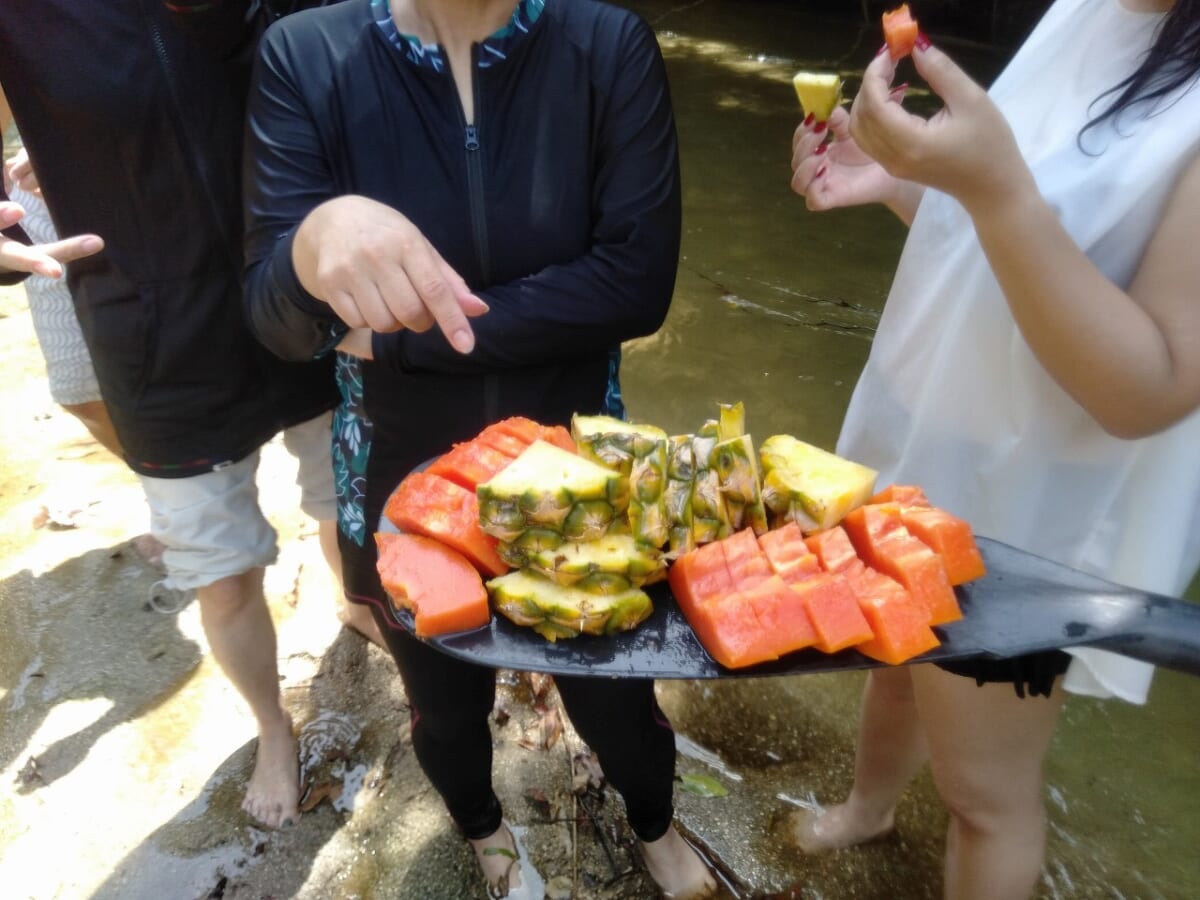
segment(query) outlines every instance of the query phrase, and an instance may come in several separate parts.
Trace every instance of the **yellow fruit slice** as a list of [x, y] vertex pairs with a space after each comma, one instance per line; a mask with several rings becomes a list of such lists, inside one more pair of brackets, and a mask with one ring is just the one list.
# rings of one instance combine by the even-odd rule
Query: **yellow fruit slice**
[[807, 72], [799, 72], [793, 76], [793, 85], [799, 101], [806, 116], [811, 114], [817, 122], [826, 121], [842, 100], [842, 82], [839, 76], [834, 74]]

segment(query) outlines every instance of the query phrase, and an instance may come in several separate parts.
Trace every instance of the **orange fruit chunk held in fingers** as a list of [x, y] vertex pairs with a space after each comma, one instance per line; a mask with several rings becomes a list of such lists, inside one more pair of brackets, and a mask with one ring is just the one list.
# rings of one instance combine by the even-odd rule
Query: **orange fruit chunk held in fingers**
[[491, 621], [487, 592], [479, 573], [471, 562], [462, 554], [434, 539], [422, 535], [378, 533], [376, 539], [379, 553], [377, 566], [383, 586], [395, 605], [413, 611], [417, 637], [423, 638], [481, 627]]
[[918, 22], [912, 18], [911, 13], [907, 4], [903, 4], [895, 9], [882, 14], [882, 26], [885, 40], [892, 58], [898, 60], [912, 53], [919, 31]]

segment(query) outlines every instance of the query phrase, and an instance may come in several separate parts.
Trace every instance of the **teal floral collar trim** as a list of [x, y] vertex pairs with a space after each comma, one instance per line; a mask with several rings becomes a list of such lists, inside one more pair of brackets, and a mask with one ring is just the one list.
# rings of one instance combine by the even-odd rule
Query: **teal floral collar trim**
[[[541, 15], [548, 0], [519, 0], [509, 22], [482, 42], [478, 56], [478, 68], [488, 68], [504, 61], [517, 43], [521, 41]], [[403, 34], [396, 27], [390, 12], [390, 0], [371, 0], [370, 7], [373, 19], [390, 43], [403, 53], [413, 64], [440, 72], [444, 71], [447, 65], [440, 44], [423, 44], [415, 36]]]

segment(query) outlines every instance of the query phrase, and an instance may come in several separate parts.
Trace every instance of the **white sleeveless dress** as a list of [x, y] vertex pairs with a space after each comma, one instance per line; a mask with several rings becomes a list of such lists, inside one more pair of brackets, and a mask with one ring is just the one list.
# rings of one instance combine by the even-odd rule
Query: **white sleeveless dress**
[[[1183, 592], [1200, 563], [1200, 410], [1162, 433], [1132, 442], [1111, 437], [1048, 376], [1024, 342], [975, 236], [971, 220], [956, 200], [929, 189], [918, 208], [869, 357], [847, 412], [837, 452], [880, 470], [879, 483], [919, 483], [935, 503], [969, 520], [978, 533], [1129, 586], [1173, 595]], [[989, 91], [1011, 126], [1041, 190], [1074, 240], [1107, 277], [1122, 288], [1130, 283], [1177, 178], [1200, 150], [1200, 86], [1177, 94], [1147, 119], [1139, 107], [1087, 134], [1084, 153], [1076, 142], [1081, 128], [1099, 108], [1092, 101], [1135, 69], [1149, 45], [1162, 15], [1132, 13], [1117, 0], [1058, 0]], [[1150, 665], [1092, 648], [1077, 648], [1064, 684], [1072, 692], [1145, 702], [1153, 670]]]

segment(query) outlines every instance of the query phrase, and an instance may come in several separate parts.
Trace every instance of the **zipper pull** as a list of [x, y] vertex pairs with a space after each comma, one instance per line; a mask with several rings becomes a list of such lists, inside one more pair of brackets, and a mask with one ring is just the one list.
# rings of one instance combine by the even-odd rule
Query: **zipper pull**
[[474, 151], [479, 149], [479, 142], [476, 127], [473, 125], [467, 125], [465, 131], [465, 148], [470, 151]]

